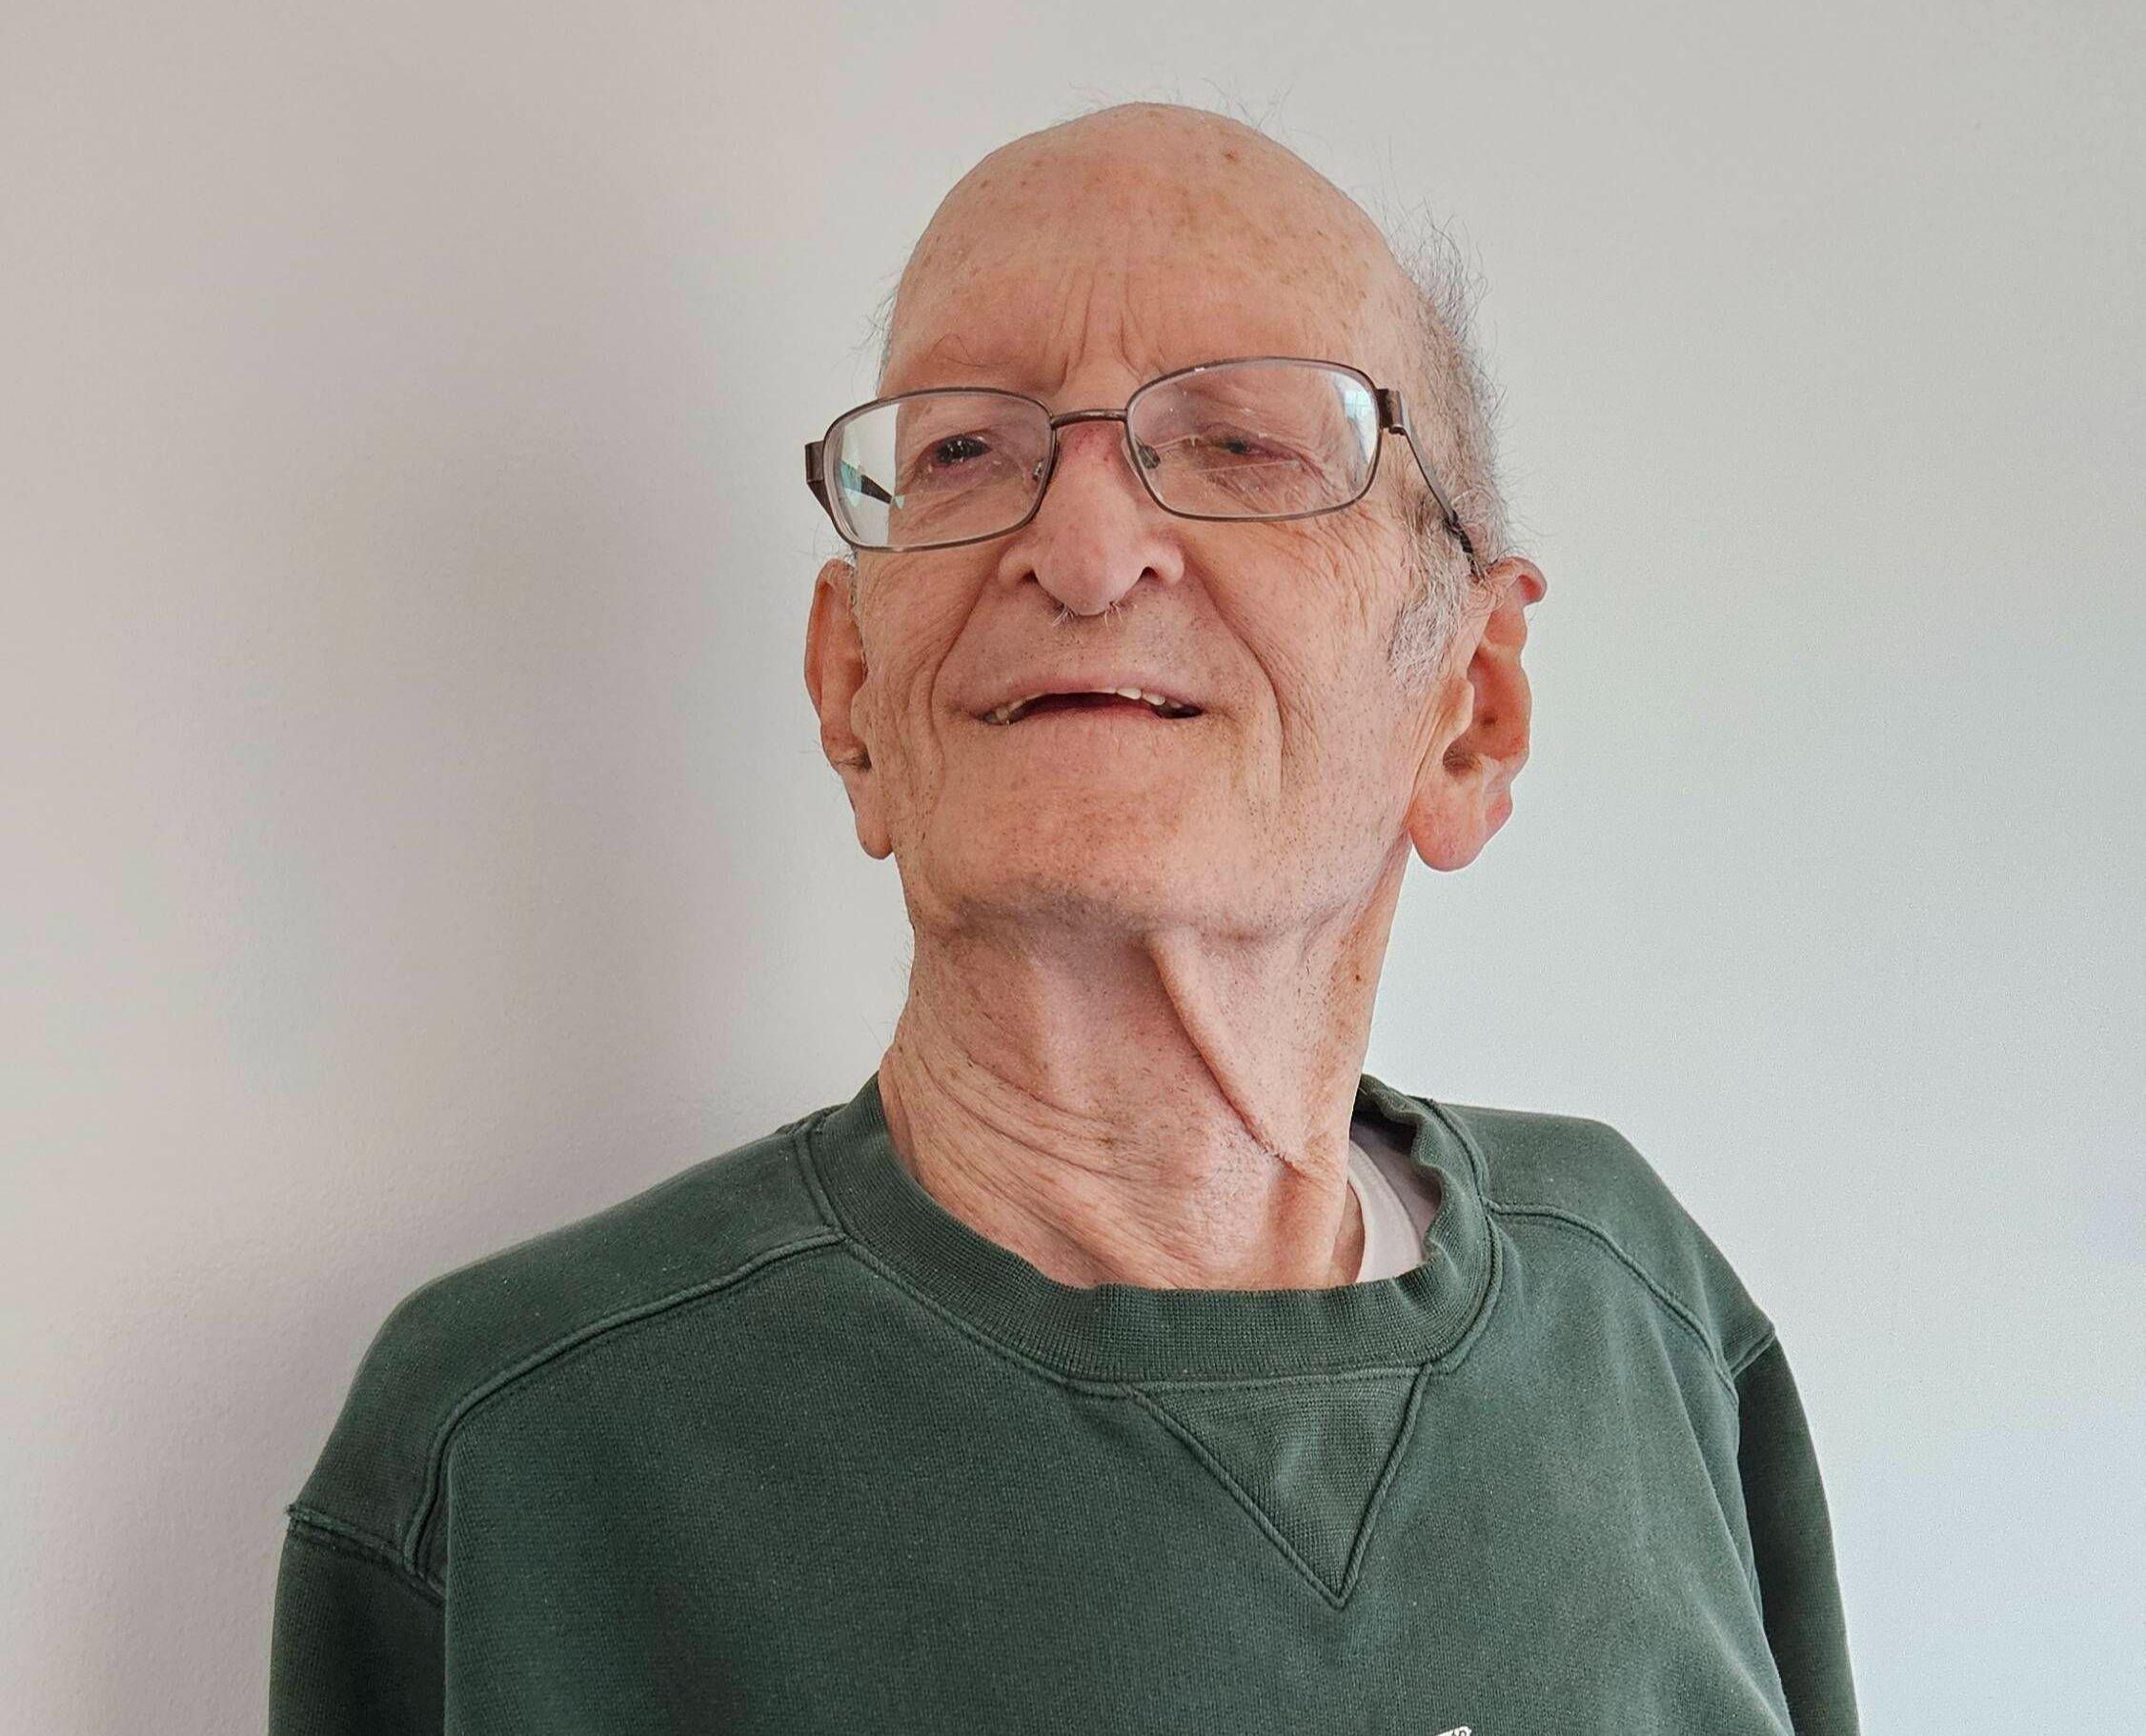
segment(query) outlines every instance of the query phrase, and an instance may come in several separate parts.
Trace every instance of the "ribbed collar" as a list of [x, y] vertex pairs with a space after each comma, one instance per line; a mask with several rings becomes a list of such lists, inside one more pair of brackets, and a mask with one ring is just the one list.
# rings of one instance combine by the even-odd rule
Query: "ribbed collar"
[[1442, 1109], [1360, 1075], [1355, 1111], [1376, 1113], [1412, 1132], [1410, 1161], [1438, 1176], [1442, 1203], [1425, 1240], [1425, 1261], [1397, 1277], [1326, 1288], [1250, 1290], [1063, 1284], [948, 1212], [902, 1165], [889, 1134], [876, 1069], [851, 1100], [808, 1118], [804, 1131], [811, 1163], [843, 1230], [905, 1283], [998, 1340], [1071, 1375], [1105, 1381], [1250, 1378], [1434, 1361], [1459, 1342], [1486, 1301], [1492, 1270], [1492, 1245], [1480, 1157]]

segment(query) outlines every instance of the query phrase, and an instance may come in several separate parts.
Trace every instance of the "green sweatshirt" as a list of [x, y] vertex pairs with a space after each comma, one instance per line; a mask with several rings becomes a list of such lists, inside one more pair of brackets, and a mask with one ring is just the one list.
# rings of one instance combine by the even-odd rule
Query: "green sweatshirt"
[[1546, 1736], [1549, 1733], [1850, 1736], [1858, 1726], [1825, 1496], [1795, 1383], [1771, 1322], [1641, 1155], [1600, 1120], [1430, 1101], [1362, 1077], [1356, 1109], [1388, 1120], [1441, 1199], [1420, 1264], [1399, 1276], [1323, 1289], [1238, 1291], [1060, 1284], [946, 1211], [899, 1162], [873, 1074], [859, 1092], [589, 1217], [464, 1265], [411, 1291], [380, 1325], [314, 1468], [288, 1512], [271, 1640], [271, 1736], [726, 1736], [730, 1733]]

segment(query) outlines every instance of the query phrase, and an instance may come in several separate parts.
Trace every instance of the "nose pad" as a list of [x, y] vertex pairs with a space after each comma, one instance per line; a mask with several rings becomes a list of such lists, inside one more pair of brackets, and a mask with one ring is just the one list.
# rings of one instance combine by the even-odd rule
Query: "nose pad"
[[[1144, 495], [1149, 498], [1145, 478], [1146, 473], [1140, 459], [1138, 447], [1131, 434], [1129, 423], [1123, 417], [1114, 418], [1117, 430], [1116, 446], [1127, 468], [1132, 479]], [[1059, 467], [1063, 467], [1071, 451], [1068, 443], [1075, 434], [1086, 428], [1092, 427], [1103, 418], [1084, 418], [1080, 421], [1062, 425], [1058, 430], [1059, 451]]]
[[[1134, 438], [1129, 421], [1122, 425], [1124, 437], [1123, 446], [1129, 465], [1144, 490], [1150, 474], [1159, 457], [1151, 448], [1144, 448]], [[1147, 454], [1144, 462], [1141, 455], [1144, 451]]]

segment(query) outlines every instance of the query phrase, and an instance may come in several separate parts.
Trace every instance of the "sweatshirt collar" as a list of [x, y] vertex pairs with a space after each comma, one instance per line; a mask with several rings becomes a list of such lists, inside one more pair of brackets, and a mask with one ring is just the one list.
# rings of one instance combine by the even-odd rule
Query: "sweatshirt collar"
[[807, 1157], [840, 1225], [863, 1256], [906, 1287], [1024, 1355], [1073, 1377], [1118, 1383], [1170, 1379], [1244, 1379], [1432, 1362], [1457, 1346], [1487, 1304], [1495, 1255], [1480, 1154], [1440, 1105], [1398, 1091], [1366, 1073], [1359, 1078], [1355, 1113], [1375, 1113], [1397, 1124], [1412, 1163], [1438, 1176], [1441, 1204], [1425, 1239], [1423, 1262], [1396, 1277], [1326, 1288], [1245, 1291], [1107, 1283], [1064, 1285], [952, 1215], [901, 1164], [889, 1133], [876, 1068], [849, 1101], [820, 1112], [804, 1127]]

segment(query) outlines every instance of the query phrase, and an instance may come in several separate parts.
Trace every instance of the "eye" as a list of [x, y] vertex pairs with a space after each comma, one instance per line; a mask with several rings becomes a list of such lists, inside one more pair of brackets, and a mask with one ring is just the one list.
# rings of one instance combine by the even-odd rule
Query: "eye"
[[1198, 462], [1212, 465], [1274, 459], [1293, 455], [1286, 444], [1279, 445], [1239, 423], [1210, 419], [1189, 429], [1168, 445]]
[[1006, 465], [991, 431], [969, 431], [930, 438], [919, 444], [903, 470], [903, 493], [908, 494], [979, 485], [994, 478]]
[[962, 460], [983, 455], [990, 450], [980, 437], [972, 434], [947, 437], [940, 441], [931, 449], [930, 459], [933, 464], [942, 467], [957, 467]]

